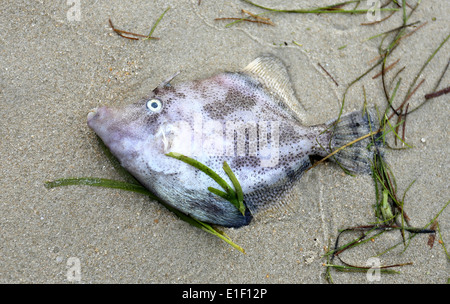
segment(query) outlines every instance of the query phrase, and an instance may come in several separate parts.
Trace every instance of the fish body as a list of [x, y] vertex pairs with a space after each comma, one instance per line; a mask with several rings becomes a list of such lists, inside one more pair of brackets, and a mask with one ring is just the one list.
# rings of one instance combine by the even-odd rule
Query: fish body
[[[293, 198], [289, 194], [304, 172], [311, 167], [310, 156], [317, 155], [323, 157], [341, 146], [379, 128], [372, 112], [355, 112], [342, 116], [338, 122], [334, 121], [314, 126], [301, 125], [303, 110], [293, 91], [287, 71], [281, 60], [272, 56], [261, 56], [239, 72], [224, 72], [206, 79], [172, 85], [168, 79], [150, 93], [146, 98], [122, 108], [101, 107], [88, 114], [88, 124], [104, 142], [127, 170], [148, 189], [169, 205], [199, 220], [228, 227], [239, 227], [248, 224], [255, 214], [263, 210], [291, 202]], [[217, 184], [212, 178], [192, 166], [166, 155], [170, 152], [180, 153], [201, 162], [229, 181], [222, 168], [226, 160], [242, 188], [246, 210], [244, 215], [227, 200], [209, 191], [209, 187], [217, 188]], [[372, 151], [366, 148], [369, 140], [362, 140], [336, 154], [334, 159], [351, 172], [369, 172]]]

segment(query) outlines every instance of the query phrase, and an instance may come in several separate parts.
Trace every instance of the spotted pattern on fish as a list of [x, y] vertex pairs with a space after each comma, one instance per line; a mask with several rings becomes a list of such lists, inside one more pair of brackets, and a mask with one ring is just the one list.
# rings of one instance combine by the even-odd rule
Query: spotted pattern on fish
[[[205, 79], [171, 85], [170, 79], [163, 82], [144, 99], [120, 109], [105, 107], [99, 108], [88, 114], [88, 124], [100, 137], [127, 170], [148, 189], [169, 205], [199, 220], [228, 227], [239, 227], [248, 224], [253, 217], [265, 210], [294, 203], [297, 199], [292, 191], [305, 171], [311, 167], [310, 156], [316, 155], [323, 157], [341, 146], [379, 128], [374, 111], [358, 111], [341, 116], [339, 120], [313, 126], [305, 126], [300, 123], [305, 113], [292, 88], [287, 69], [280, 59], [272, 56], [260, 56], [240, 72], [224, 72]], [[246, 209], [244, 216], [228, 201], [210, 192], [207, 187], [218, 187], [212, 179], [192, 166], [167, 156], [168, 152], [181, 153], [197, 160], [209, 167], [231, 184], [222, 168], [224, 161], [228, 163], [239, 181], [243, 190]], [[378, 149], [378, 143], [367, 149], [371, 139], [367, 138], [336, 154], [331, 160], [338, 162], [346, 169], [359, 173], [368, 172], [374, 149]], [[151, 107], [147, 105], [153, 101], [157, 101]]]

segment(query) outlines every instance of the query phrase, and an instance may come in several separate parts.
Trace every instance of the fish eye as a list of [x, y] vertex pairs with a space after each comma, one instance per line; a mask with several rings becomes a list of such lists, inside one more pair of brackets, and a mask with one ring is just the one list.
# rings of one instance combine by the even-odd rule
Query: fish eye
[[158, 99], [151, 99], [147, 101], [146, 104], [147, 109], [155, 113], [159, 113], [162, 109], [163, 106], [161, 101]]

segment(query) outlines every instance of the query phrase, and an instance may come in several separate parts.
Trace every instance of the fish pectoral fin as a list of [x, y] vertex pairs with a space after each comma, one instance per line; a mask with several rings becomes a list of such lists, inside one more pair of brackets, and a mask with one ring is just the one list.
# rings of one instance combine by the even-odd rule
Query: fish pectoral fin
[[242, 72], [252, 77], [262, 84], [267, 93], [272, 97], [277, 106], [282, 108], [297, 120], [301, 121], [305, 114], [304, 108], [296, 97], [291, 82], [286, 66], [280, 59], [272, 55], [264, 55], [257, 58], [245, 67]]

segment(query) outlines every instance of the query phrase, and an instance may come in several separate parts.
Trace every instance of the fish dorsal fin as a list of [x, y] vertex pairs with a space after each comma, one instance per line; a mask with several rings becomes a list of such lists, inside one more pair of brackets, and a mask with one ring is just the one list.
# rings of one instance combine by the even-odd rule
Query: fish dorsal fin
[[169, 87], [171, 86], [170, 82], [177, 76], [180, 74], [180, 71], [177, 71], [158, 85], [153, 91], [156, 93], [158, 90]]
[[295, 95], [287, 69], [283, 62], [277, 57], [270, 55], [264, 55], [257, 58], [249, 64], [243, 69], [243, 72], [255, 78], [262, 84], [264, 88], [273, 98], [277, 105], [281, 107], [291, 115], [296, 120], [301, 121], [304, 116], [304, 110]]

